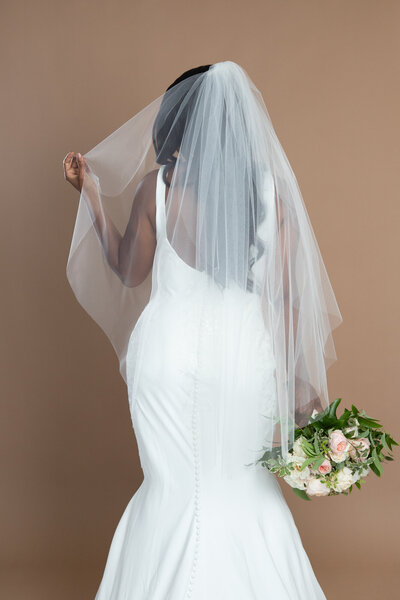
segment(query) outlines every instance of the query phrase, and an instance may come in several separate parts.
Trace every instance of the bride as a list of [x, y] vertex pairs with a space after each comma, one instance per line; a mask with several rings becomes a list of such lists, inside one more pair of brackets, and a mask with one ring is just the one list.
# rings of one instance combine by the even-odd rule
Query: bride
[[315, 407], [318, 411], [328, 405], [326, 370], [336, 357], [331, 332], [342, 320], [295, 177], [275, 133], [261, 95], [243, 68], [229, 60], [184, 71], [161, 95], [84, 155], [69, 151], [64, 160], [64, 177], [81, 193], [67, 266], [67, 277], [79, 302], [109, 337], [118, 358], [120, 372], [127, 385], [130, 410], [145, 479], [128, 504], [115, 532], [96, 600], [320, 600], [325, 598], [305, 551], [292, 516], [274, 476], [256, 462], [264, 449], [280, 445], [285, 455], [293, 444], [295, 428], [304, 424]]

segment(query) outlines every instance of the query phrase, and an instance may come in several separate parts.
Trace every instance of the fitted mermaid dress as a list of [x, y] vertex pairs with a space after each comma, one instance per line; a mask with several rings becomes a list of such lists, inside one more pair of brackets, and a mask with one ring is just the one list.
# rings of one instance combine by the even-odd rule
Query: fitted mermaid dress
[[[193, 268], [177, 254], [168, 240], [166, 230], [165, 189], [161, 168], [157, 174], [156, 207], [157, 246], [154, 268], [163, 270], [158, 285], [131, 333], [126, 360], [129, 404], [144, 480], [127, 505], [114, 534], [96, 600], [324, 600], [325, 596], [316, 578], [290, 511], [275, 477], [255, 462], [264, 439], [265, 415], [272, 408], [275, 398], [274, 359], [268, 339], [265, 335], [254, 295], [232, 288], [221, 291], [207, 286], [207, 275]], [[227, 393], [232, 401], [231, 423], [235, 430], [221, 431]], [[224, 473], [223, 464], [226, 456], [234, 457], [228, 477]], [[220, 389], [222, 364], [225, 370], [224, 387]], [[229, 373], [230, 363], [236, 372]]]

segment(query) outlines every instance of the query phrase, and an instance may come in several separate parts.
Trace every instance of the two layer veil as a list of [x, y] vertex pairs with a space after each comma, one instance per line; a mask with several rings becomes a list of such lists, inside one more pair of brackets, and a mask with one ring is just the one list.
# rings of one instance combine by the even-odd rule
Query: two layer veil
[[[262, 311], [265, 334], [271, 340], [275, 362], [276, 401], [272, 415], [273, 435], [266, 435], [265, 448], [279, 442], [285, 454], [294, 442], [294, 431], [302, 415], [311, 413], [314, 406], [326, 407], [329, 403], [326, 370], [336, 358], [331, 332], [342, 320], [294, 173], [278, 140], [262, 97], [244, 69], [233, 61], [222, 61], [179, 81], [84, 155], [87, 163], [67, 265], [67, 277], [77, 299], [110, 339], [118, 358], [121, 376], [127, 381], [126, 362], [128, 342], [135, 324], [166, 274], [156, 268], [157, 249], [152, 269], [141, 277], [135, 276], [135, 260], [130, 261], [129, 248], [134, 248], [133, 206], [139, 199], [143, 178], [165, 164], [163, 177], [172, 172], [165, 206], [168, 241], [178, 256], [192, 268], [204, 273], [211, 285], [221, 290], [233, 287], [251, 295]], [[115, 231], [125, 243], [124, 261], [115, 245]], [[226, 398], [226, 414], [235, 410]], [[247, 397], [243, 396], [241, 410], [246, 410]]]

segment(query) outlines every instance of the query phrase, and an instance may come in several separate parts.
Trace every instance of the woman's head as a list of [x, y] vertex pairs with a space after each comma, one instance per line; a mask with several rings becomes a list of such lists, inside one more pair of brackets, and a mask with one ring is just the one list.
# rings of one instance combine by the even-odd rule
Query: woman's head
[[[153, 144], [155, 150], [157, 163], [174, 166], [176, 159], [175, 154], [179, 149], [187, 120], [196, 97], [195, 93], [188, 94], [198, 78], [193, 76], [203, 74], [213, 65], [209, 64], [193, 68], [188, 70], [183, 73], [168, 86], [165, 93], [158, 113], [154, 122], [152, 134]], [[179, 97], [174, 98], [174, 89], [176, 85], [188, 79], [192, 78], [191, 83], [187, 87], [183, 89]], [[164, 171], [164, 179], [167, 184], [167, 167]]]
[[167, 91], [182, 81], [194, 75], [206, 72], [212, 66], [210, 63], [209, 65], [205, 65], [193, 68], [186, 71], [181, 74], [178, 78], [173, 81], [173, 83], [169, 85], [166, 91]]

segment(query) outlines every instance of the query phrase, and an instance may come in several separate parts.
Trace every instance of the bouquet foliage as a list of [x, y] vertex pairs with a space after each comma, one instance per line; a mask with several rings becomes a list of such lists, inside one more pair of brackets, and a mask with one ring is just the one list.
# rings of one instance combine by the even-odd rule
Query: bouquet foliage
[[368, 474], [372, 471], [379, 477], [383, 474], [383, 461], [393, 461], [392, 448], [399, 445], [388, 433], [382, 430], [382, 425], [375, 419], [366, 415], [364, 410], [358, 410], [353, 404], [350, 410], [346, 408], [339, 418], [336, 413], [342, 398], [338, 398], [321, 413], [314, 410], [306, 426], [295, 429], [295, 441], [285, 461], [281, 454], [280, 447], [267, 450], [257, 462], [286, 481], [301, 498], [308, 500], [313, 496], [323, 496], [351, 493], [354, 484], [359, 490]]

